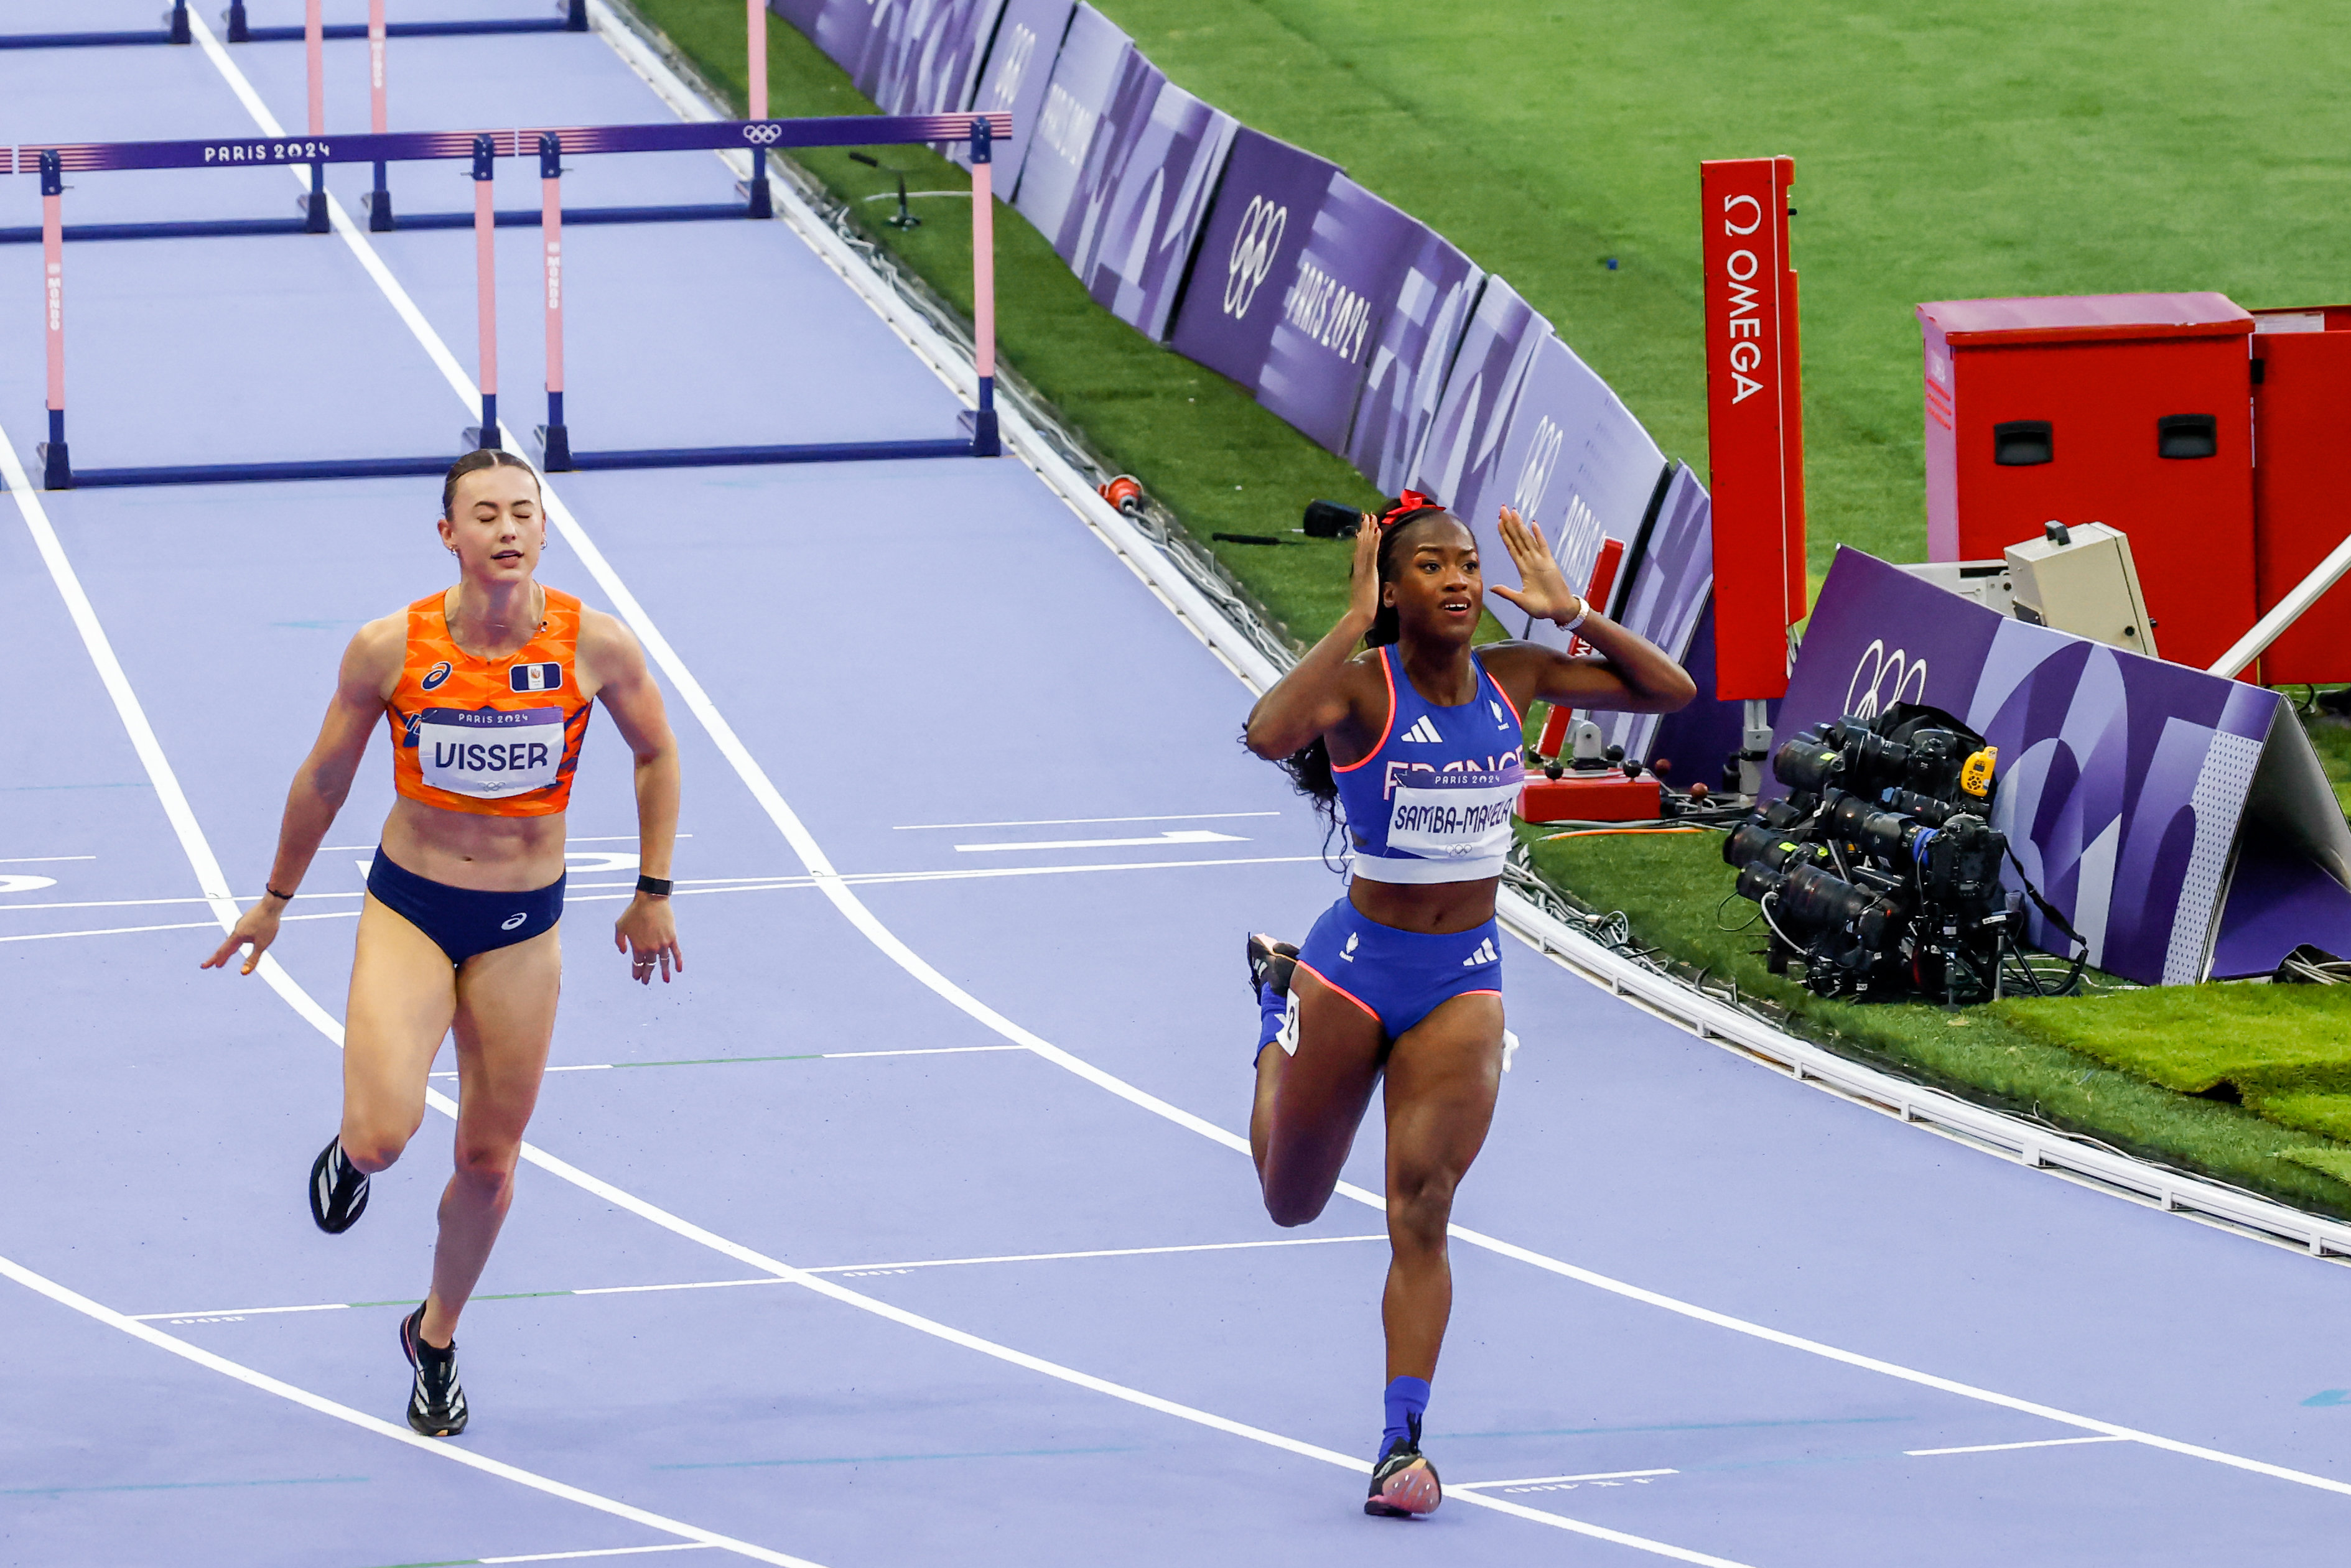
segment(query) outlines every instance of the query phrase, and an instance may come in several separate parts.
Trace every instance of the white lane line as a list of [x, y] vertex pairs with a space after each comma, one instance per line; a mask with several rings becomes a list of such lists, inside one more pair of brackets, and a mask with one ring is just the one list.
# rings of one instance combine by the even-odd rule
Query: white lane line
[[1168, 831], [1157, 836], [1078, 840], [968, 843], [953, 846], [959, 852], [1014, 851], [1048, 851], [1248, 841], [1245, 837], [1204, 830]]
[[58, 856], [37, 856], [0, 858], [0, 864], [45, 863], [93, 861], [99, 857], [93, 855], [62, 855]]
[[[227, 929], [235, 925], [233, 919], [225, 924], [218, 921], [204, 921], [51, 932], [0, 936], [0, 944], [139, 933], [194, 929]], [[359, 911], [341, 911], [320, 914], [287, 915], [281, 918], [287, 921], [356, 918]]]
[[5, 1257], [0, 1257], [0, 1275], [96, 1321], [199, 1365], [287, 1401], [440, 1458], [705, 1546], [717, 1547], [783, 1568], [819, 1568], [815, 1563], [624, 1503], [487, 1457], [465, 1447], [426, 1437], [230, 1360], [116, 1312]]
[[472, 1562], [485, 1565], [601, 1558], [707, 1549], [712, 1543], [698, 1541], [646, 1546], [485, 1557]]
[[1052, 819], [929, 824], [897, 825], [892, 829], [896, 831], [987, 829], [1039, 826], [1097, 825], [1152, 821], [1222, 820], [1277, 817], [1278, 811], [1259, 810], [1071, 819]]
[[1924, 1457], [1995, 1452], [2127, 1441], [2135, 1440], [2121, 1435], [2099, 1435], [2085, 1437], [1947, 1448], [1904, 1451], [1907, 1457]]
[[[824, 1266], [807, 1269], [809, 1274], [854, 1274], [875, 1271], [906, 1271], [925, 1269], [1261, 1249], [1385, 1241], [1384, 1233], [1350, 1236], [1270, 1239], [1221, 1243], [1190, 1244]], [[745, 1279], [577, 1288], [566, 1291], [518, 1292], [516, 1297], [479, 1296], [476, 1301], [637, 1293], [778, 1285], [791, 1282], [773, 1275]], [[397, 1303], [317, 1303], [313, 1304], [130, 1314], [135, 1322], [213, 1320], [346, 1310], [365, 1305]]]
[[[570, 1064], [549, 1066], [544, 1072], [604, 1071], [677, 1066], [748, 1064], [792, 1061], [824, 1060], [856, 1060], [872, 1058], [1007, 1052], [1026, 1052], [1023, 1047], [1009, 1045], [978, 1045], [946, 1048], [915, 1048], [860, 1051], [788, 1053], [779, 1055], [597, 1064]], [[461, 1073], [454, 1071], [430, 1072], [429, 1078], [458, 1078]]]
[[1447, 1483], [1454, 1491], [1488, 1489], [1547, 1486], [1595, 1481], [1650, 1478], [1680, 1474], [1677, 1469], [1656, 1469], [1586, 1474], [1470, 1482]]
[[[1130, 1083], [1031, 1032], [973, 996], [906, 945], [862, 903], [640, 602], [550, 485], [546, 486], [547, 516], [672, 683], [689, 709], [841, 916], [925, 987], [984, 1026], [1118, 1097], [1237, 1152], [1248, 1154], [1246, 1138]], [[1943, 1392], [2349, 1497], [2349, 1482], [2145, 1432], [1853, 1352], [1676, 1299], [1454, 1224], [1449, 1237], [1610, 1293], [1771, 1343]], [[478, 409], [478, 391], [331, 192], [327, 198], [335, 227], [465, 404]], [[204, 29], [207, 52], [269, 135], [282, 135], [235, 65]], [[298, 1009], [340, 1040], [340, 1028], [266, 958], [263, 967], [302, 998]], [[1383, 1197], [1343, 1181], [1336, 1194], [1384, 1213]], [[650, 1218], [658, 1211], [597, 1181], [595, 1189]], [[1529, 1516], [1588, 1533], [1599, 1528], [1527, 1510]], [[1643, 1548], [1679, 1556], [1683, 1550], [1646, 1542]], [[307, 190], [308, 173], [289, 165], [288, 175]], [[692, 1228], [721, 1250], [736, 1245]], [[1499, 1509], [1507, 1506], [1469, 1492], [1466, 1499]], [[1268, 1433], [1262, 1438], [1286, 1448], [1293, 1441]], [[1367, 1468], [1343, 1456], [1332, 1456], [1353, 1469]], [[1156, 1398], [1123, 1390], [1117, 1397]], [[125, 684], [122, 699], [136, 706]], [[1190, 1412], [1212, 1423], [1224, 1419]]]

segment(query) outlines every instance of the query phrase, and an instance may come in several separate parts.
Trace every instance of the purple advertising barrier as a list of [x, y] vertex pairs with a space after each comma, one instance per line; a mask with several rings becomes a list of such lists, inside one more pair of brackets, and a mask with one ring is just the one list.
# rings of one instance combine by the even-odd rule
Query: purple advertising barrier
[[817, 9], [813, 27], [803, 27], [823, 53], [854, 77], [858, 70], [881, 16], [900, 10], [894, 0], [825, 0]]
[[1487, 531], [1479, 535], [1481, 548], [1503, 560], [1498, 536], [1491, 533], [1491, 516], [1508, 492], [1489, 505], [1487, 495], [1521, 384], [1540, 349], [1552, 337], [1552, 327], [1499, 277], [1487, 277], [1448, 372], [1426, 441], [1407, 469], [1405, 484], [1441, 501], [1465, 520], [1487, 519]]
[[1336, 164], [1243, 126], [1236, 131], [1177, 311], [1172, 340], [1176, 351], [1254, 390], [1260, 388], [1271, 340], [1299, 269], [1299, 261], [1332, 185], [1343, 177]]
[[1211, 197], [1238, 130], [1236, 120], [1171, 83], [1138, 50], [1129, 56], [1081, 194], [1092, 225], [1090, 236], [1081, 236], [1076, 268], [1095, 301], [1155, 341], [1164, 341]]
[[1424, 228], [1409, 256], [1373, 350], [1344, 455], [1385, 495], [1399, 492], [1433, 423], [1451, 364], [1484, 283], [1484, 272], [1441, 235]]
[[[2145, 984], [2177, 984], [2265, 972], [2298, 942], [2351, 952], [2351, 836], [2306, 737], [2278, 694], [2007, 618], [1853, 549], [1842, 549], [1817, 601], [1781, 709], [1780, 735], [1850, 713], [1869, 716], [1895, 701], [1922, 701], [1953, 713], [2000, 749], [1992, 822], [2007, 834], [2025, 873], [2087, 942], [2092, 964]], [[2053, 952], [2068, 949], [2067, 938], [2028, 905], [2030, 938]]]
[[[1500, 506], [1509, 506], [1541, 528], [1568, 583], [1578, 588], [1588, 581], [1604, 538], [1612, 536], [1634, 545], [1667, 470], [1666, 457], [1614, 393], [1554, 334], [1540, 342], [1520, 386], [1475, 522], [1479, 528], [1494, 528]], [[1550, 645], [1564, 647], [1571, 637], [1547, 622], [1527, 627], [1524, 634]], [[1644, 552], [1628, 549], [1626, 567], [1638, 568]], [[1506, 627], [1524, 624], [1496, 602]], [[1642, 583], [1637, 570], [1625, 579], [1636, 590]]]
[[967, 108], [975, 88], [981, 55], [1003, 7], [1003, 0], [904, 0], [876, 16], [862, 61], [853, 73], [857, 87], [886, 114], [946, 111]]
[[[1655, 504], [1632, 530], [1612, 619], [1644, 636], [1687, 667], [1697, 632], [1711, 602], [1713, 579], [1710, 497], [1687, 465], [1676, 464], [1652, 479]], [[1624, 747], [1625, 756], [1646, 761], [1654, 757], [1663, 715], [1615, 713], [1601, 719], [1609, 743]], [[1711, 701], [1712, 689], [1702, 687], [1698, 702]]]
[[[839, 6], [843, 0], [768, 0], [768, 9], [813, 39], [816, 35], [821, 16], [829, 5]], [[862, 9], [864, 0], [855, 0]]]
[[[998, 196], [1008, 201], [1015, 190], [1060, 48], [1075, 8], [1075, 0], [1006, 0], [975, 89], [972, 108], [980, 112], [1008, 112], [1013, 118], [1014, 134], [996, 146], [993, 154]], [[968, 165], [968, 151], [950, 153], [959, 162]]]
[[1273, 326], [1263, 368], [1255, 382], [1259, 402], [1332, 452], [1344, 454], [1373, 353], [1412, 259], [1434, 235], [1426, 226], [1341, 173], [1332, 179], [1320, 211], [1315, 213]]
[[1013, 204], [1053, 245], [1057, 254], [1076, 270], [1083, 258], [1079, 240], [1089, 225], [1084, 204], [1077, 200], [1097, 141], [1109, 140], [1105, 117], [1129, 62], [1138, 55], [1130, 38], [1091, 5], [1080, 5], [1072, 17], [1051, 70]]

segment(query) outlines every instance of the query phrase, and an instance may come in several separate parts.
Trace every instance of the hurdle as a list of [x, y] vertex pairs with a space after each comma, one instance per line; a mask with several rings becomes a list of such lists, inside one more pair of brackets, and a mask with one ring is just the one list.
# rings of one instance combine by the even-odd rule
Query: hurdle
[[[152, 29], [0, 35], [0, 49], [15, 49], [145, 45], [190, 45], [193, 41], [187, 0], [174, 0], [162, 27]], [[542, 18], [520, 17], [392, 24], [388, 32], [391, 37], [439, 37], [590, 31], [587, 0], [557, 0], [558, 16]], [[250, 26], [246, 0], [232, 0], [225, 16], [225, 42], [235, 43], [299, 40], [307, 35], [305, 26]], [[324, 29], [328, 38], [370, 37], [371, 26], [339, 24]]]
[[[0, 172], [37, 173], [41, 191], [47, 434], [35, 454], [46, 489], [438, 475], [454, 457], [444, 455], [138, 466], [76, 470], [70, 462], [66, 417], [64, 256], [70, 231], [62, 221], [65, 174], [107, 171], [308, 165], [314, 174], [327, 163], [468, 159], [475, 185], [480, 423], [462, 433], [463, 446], [499, 446], [494, 236], [501, 218], [491, 199], [496, 160], [535, 151], [539, 163], [546, 314], [548, 423], [539, 428], [543, 466], [555, 471], [803, 463], [1001, 455], [994, 388], [992, 143], [1012, 132], [1009, 114], [958, 114], [742, 120], [507, 131], [405, 132], [381, 135], [71, 144], [0, 149]], [[561, 174], [564, 156], [687, 151], [747, 151], [758, 170], [770, 149], [967, 141], [973, 161], [976, 406], [960, 416], [962, 434], [932, 439], [574, 452], [565, 416]]]
[[[584, 0], [567, 0], [564, 16], [544, 20], [400, 23], [387, 21], [385, 0], [370, 0], [368, 23], [325, 25], [320, 0], [307, 0], [302, 26], [250, 26], [241, 0], [228, 13], [228, 42], [302, 41], [307, 48], [307, 132], [313, 137], [326, 136], [323, 45], [329, 40], [364, 38], [369, 44], [371, 135], [388, 135], [388, 41], [401, 37], [443, 37], [524, 32], [586, 31], [589, 21]], [[206, 219], [75, 225], [65, 237], [78, 242], [329, 233], [323, 166], [313, 166], [311, 190], [299, 204], [298, 218]], [[772, 195], [764, 162], [756, 166], [739, 202], [580, 207], [566, 214], [573, 225], [659, 223], [772, 218]], [[395, 214], [386, 160], [374, 162], [372, 188], [361, 197], [371, 232], [469, 228], [476, 222], [472, 211]], [[750, 120], [767, 120], [767, 9], [764, 0], [746, 0]], [[34, 225], [0, 228], [0, 245], [43, 243], [42, 230]], [[497, 226], [536, 226], [543, 221], [539, 209], [521, 209], [495, 214]], [[153, 39], [143, 34], [71, 35], [92, 41], [161, 41], [160, 32]], [[186, 0], [181, 0], [171, 17], [175, 36], [187, 33]]]

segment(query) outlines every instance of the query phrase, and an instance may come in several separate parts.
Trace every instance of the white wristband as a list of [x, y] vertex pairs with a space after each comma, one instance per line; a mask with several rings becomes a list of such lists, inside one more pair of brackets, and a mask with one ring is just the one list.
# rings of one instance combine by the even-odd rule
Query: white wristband
[[1592, 607], [1589, 602], [1579, 596], [1580, 610], [1577, 615], [1571, 621], [1562, 623], [1562, 630], [1568, 632], [1574, 632], [1580, 629], [1591, 613]]

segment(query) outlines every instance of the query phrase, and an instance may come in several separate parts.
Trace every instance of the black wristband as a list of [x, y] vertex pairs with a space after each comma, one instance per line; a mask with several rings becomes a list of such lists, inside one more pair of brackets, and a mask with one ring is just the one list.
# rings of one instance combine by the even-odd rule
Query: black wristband
[[672, 879], [659, 878], [641, 873], [636, 884], [636, 892], [664, 897], [671, 896], [673, 885]]
[[281, 892], [265, 882], [265, 891], [268, 895], [286, 902], [290, 903], [295, 895], [291, 893]]

